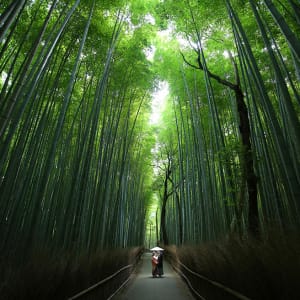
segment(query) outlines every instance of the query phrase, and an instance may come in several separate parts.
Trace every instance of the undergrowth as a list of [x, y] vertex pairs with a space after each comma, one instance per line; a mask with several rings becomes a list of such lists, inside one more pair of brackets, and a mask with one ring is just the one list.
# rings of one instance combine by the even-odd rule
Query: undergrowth
[[[299, 299], [300, 291], [300, 235], [292, 234], [279, 235], [278, 233], [271, 232], [264, 240], [252, 239], [240, 239], [232, 236], [221, 241], [210, 242], [195, 246], [169, 247], [168, 250], [171, 255], [172, 263], [178, 264], [178, 259], [185, 265], [192, 270], [210, 279], [218, 282], [252, 299], [260, 300], [293, 300]], [[208, 299], [212, 299], [216, 300], [235, 299], [222, 292], [218, 292], [209, 284], [193, 275], [181, 268], [199, 293]]]
[[[187, 245], [179, 247], [173, 246], [166, 247], [166, 255], [174, 266], [180, 267], [179, 261], [186, 265], [189, 269], [236, 291], [253, 300], [294, 300], [299, 299], [300, 291], [300, 235], [294, 234], [281, 235], [273, 232], [263, 239], [242, 239], [232, 236], [222, 240], [204, 243], [200, 245]], [[126, 265], [134, 263], [142, 248], [131, 248], [129, 249], [118, 249], [111, 251], [100, 251], [89, 257], [83, 256], [75, 260], [71, 256], [65, 255], [54, 259], [47, 253], [43, 252], [35, 253], [29, 261], [21, 267], [17, 268], [7, 261], [0, 263], [1, 270], [0, 277], [0, 298], [4, 300], [51, 299], [67, 299], [72, 296], [107, 277]], [[181, 268], [199, 294], [208, 299], [219, 300], [235, 299], [222, 291], [218, 291], [209, 284]], [[88, 299], [105, 299], [112, 294], [121, 283], [129, 275], [130, 269], [119, 277], [100, 288]]]
[[[75, 260], [73, 256], [67, 255], [63, 255], [54, 259], [49, 253], [43, 252], [36, 252], [24, 265], [17, 268], [14, 264], [7, 261], [2, 261], [0, 266], [1, 270], [0, 281], [1, 279], [0, 292], [0, 300], [34, 300], [32, 299], [54, 300], [67, 299], [84, 290], [114, 273], [124, 266], [135, 263], [136, 258], [139, 254], [142, 248], [136, 248], [118, 249], [106, 251], [99, 251], [89, 256], [83, 256]], [[112, 294], [115, 290], [129, 274], [131, 270], [128, 269], [113, 280], [96, 289], [93, 293], [97, 299], [105, 299]]]

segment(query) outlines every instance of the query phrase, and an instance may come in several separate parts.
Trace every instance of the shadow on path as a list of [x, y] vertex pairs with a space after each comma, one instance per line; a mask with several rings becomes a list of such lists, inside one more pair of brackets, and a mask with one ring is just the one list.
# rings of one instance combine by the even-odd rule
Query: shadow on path
[[187, 287], [180, 277], [164, 259], [164, 275], [160, 278], [153, 278], [151, 274], [151, 253], [145, 253], [142, 257], [140, 262], [136, 269], [135, 274], [132, 275], [132, 278], [129, 283], [121, 290], [119, 294], [114, 297], [113, 300], [157, 300], [190, 300], [194, 299]]

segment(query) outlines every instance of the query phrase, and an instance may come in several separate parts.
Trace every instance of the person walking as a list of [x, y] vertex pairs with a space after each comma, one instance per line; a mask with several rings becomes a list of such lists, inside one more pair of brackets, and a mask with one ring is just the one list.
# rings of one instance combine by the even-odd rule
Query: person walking
[[157, 252], [153, 251], [155, 252], [152, 252], [152, 275], [153, 277], [157, 277], [159, 275], [158, 272], [158, 260], [159, 256]]
[[157, 271], [157, 272], [160, 278], [164, 273], [163, 270], [163, 253], [164, 252], [160, 251], [158, 256]]

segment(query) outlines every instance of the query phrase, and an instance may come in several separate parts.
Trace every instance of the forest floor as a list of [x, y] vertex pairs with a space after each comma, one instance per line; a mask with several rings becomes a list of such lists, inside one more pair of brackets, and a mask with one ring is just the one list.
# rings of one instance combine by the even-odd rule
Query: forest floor
[[168, 299], [177, 300], [190, 300], [194, 299], [185, 283], [184, 283], [180, 277], [172, 268], [168, 262], [164, 259], [164, 275], [160, 278], [153, 278], [151, 272], [151, 253], [144, 253], [139, 264], [136, 269], [129, 283], [121, 290], [119, 294], [114, 297], [113, 300], [128, 300], [126, 299], [135, 300], [139, 299], [148, 300], [158, 300], [162, 299], [164, 300]]

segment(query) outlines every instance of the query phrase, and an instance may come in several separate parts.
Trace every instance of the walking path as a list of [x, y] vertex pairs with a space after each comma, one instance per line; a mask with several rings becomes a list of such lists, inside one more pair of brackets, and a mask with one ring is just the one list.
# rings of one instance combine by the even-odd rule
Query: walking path
[[194, 299], [189, 290], [178, 274], [174, 271], [170, 265], [164, 260], [164, 275], [160, 278], [153, 278], [151, 272], [151, 253], [146, 253], [142, 256], [141, 261], [137, 267], [135, 274], [133, 274], [129, 284], [124, 287], [119, 294], [115, 296], [112, 300], [173, 300], [190, 300]]

